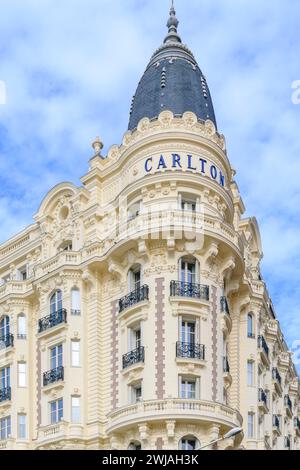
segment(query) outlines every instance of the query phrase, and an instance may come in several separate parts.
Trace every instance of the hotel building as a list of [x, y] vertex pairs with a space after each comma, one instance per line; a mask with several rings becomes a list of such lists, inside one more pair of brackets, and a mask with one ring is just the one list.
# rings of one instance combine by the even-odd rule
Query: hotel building
[[79, 187], [71, 183], [60, 183], [46, 195], [34, 217], [34, 223], [0, 246], [0, 449], [197, 449], [219, 438], [235, 427], [243, 427], [243, 433], [214, 445], [214, 449], [300, 449], [299, 380], [260, 270], [262, 251], [259, 229], [255, 218], [243, 218], [244, 206], [227, 153], [225, 138], [218, 130], [208, 84], [192, 53], [182, 42], [177, 32], [178, 20], [172, 6], [168, 23], [168, 33], [162, 45], [153, 55], [139, 84], [132, 103], [129, 126], [120, 145], [113, 145], [106, 156], [102, 156], [103, 145], [98, 137], [93, 143], [94, 154]]

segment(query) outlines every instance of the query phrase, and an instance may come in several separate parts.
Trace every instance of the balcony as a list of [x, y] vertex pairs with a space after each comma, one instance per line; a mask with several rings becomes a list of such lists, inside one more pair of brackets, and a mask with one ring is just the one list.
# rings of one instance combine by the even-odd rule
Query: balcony
[[294, 426], [296, 433], [299, 438], [300, 435], [300, 421], [298, 417], [295, 417], [294, 420]]
[[65, 323], [67, 323], [67, 313], [66, 309], [62, 309], [49, 315], [41, 319], [39, 319], [38, 324], [38, 333], [41, 333], [46, 331], [58, 325]]
[[9, 348], [14, 346], [14, 335], [10, 334], [0, 337], [0, 350], [3, 349]]
[[290, 395], [285, 395], [284, 398], [284, 405], [287, 413], [290, 418], [294, 417], [293, 416], [293, 409], [292, 402], [289, 396]]
[[226, 314], [229, 315], [230, 315], [229, 307], [228, 304], [227, 300], [225, 296], [223, 296], [220, 301], [221, 305], [221, 312]]
[[278, 394], [281, 396], [282, 392], [282, 381], [281, 377], [277, 368], [273, 368], [272, 371], [272, 378], [274, 386]]
[[181, 282], [182, 281], [171, 281], [170, 286], [170, 297], [180, 297], [198, 299], [209, 301], [209, 286], [197, 284]]
[[177, 358], [190, 359], [202, 360], [203, 362], [205, 359], [205, 346], [200, 344], [189, 343], [181, 342], [177, 342], [176, 345], [176, 356]]
[[11, 387], [7, 387], [0, 389], [0, 403], [1, 403], [12, 400], [11, 399]]
[[275, 432], [278, 436], [279, 435], [281, 434], [280, 425], [280, 419], [277, 415], [273, 415], [273, 418], [272, 423], [274, 434]]
[[258, 406], [264, 413], [268, 413], [269, 409], [268, 404], [268, 398], [267, 394], [264, 390], [260, 388], [258, 391]]
[[149, 300], [149, 289], [148, 285], [143, 285], [142, 287], [133, 291], [119, 300], [119, 311], [120, 313], [126, 309], [146, 300]]
[[63, 381], [64, 379], [64, 368], [65, 367], [61, 366], [44, 373], [43, 376], [43, 385], [44, 387], [57, 382], [59, 381]]
[[286, 436], [284, 439], [284, 448], [288, 450], [291, 450], [291, 440], [290, 438]]
[[140, 363], [144, 363], [145, 354], [144, 353], [144, 347], [142, 346], [124, 355], [122, 359], [123, 369], [125, 369], [136, 364]]
[[258, 348], [261, 355], [261, 358], [264, 363], [264, 364], [268, 366], [270, 362], [269, 357], [269, 348], [264, 337], [265, 336], [260, 335], [259, 337], [258, 335]]
[[108, 426], [107, 430], [108, 434], [115, 432], [121, 432], [132, 427], [134, 430], [138, 424], [147, 422], [151, 426], [152, 424], [159, 423], [165, 426], [166, 420], [174, 420], [182, 422], [198, 424], [205, 422], [215, 423], [220, 426], [220, 433], [223, 434], [234, 427], [240, 427], [242, 423], [242, 418], [239, 412], [225, 405], [210, 401], [172, 398], [161, 400], [141, 401], [133, 405], [128, 405], [111, 412], [108, 416]]

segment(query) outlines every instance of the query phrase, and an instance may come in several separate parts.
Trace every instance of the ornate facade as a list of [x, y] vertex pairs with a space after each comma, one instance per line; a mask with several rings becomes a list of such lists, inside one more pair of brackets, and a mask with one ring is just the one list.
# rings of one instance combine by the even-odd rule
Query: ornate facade
[[[262, 249], [258, 226], [255, 218], [243, 218], [244, 207], [227, 154], [225, 139], [218, 131], [207, 84], [194, 58], [177, 34], [178, 22], [172, 7], [168, 24], [169, 32], [164, 44], [153, 56], [133, 101], [129, 128], [120, 146], [113, 145], [105, 158], [101, 155], [102, 143], [98, 138], [93, 144], [95, 155], [89, 160], [89, 169], [78, 187], [70, 183], [62, 183], [51, 190], [42, 202], [32, 225], [0, 246], [0, 378], [0, 449], [194, 449], [209, 443], [235, 427], [243, 427], [243, 434], [219, 443], [218, 449], [300, 449], [299, 381], [260, 271]], [[188, 89], [182, 78], [194, 87], [199, 83], [201, 95], [179, 100]]]

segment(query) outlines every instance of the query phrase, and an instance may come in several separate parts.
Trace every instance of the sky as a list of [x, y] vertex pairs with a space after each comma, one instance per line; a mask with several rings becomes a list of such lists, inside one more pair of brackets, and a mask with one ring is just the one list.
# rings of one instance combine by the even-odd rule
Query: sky
[[[5, 84], [6, 104], [0, 104], [0, 243], [31, 223], [41, 201], [51, 187], [65, 180], [80, 185], [79, 179], [88, 169], [88, 160], [94, 154], [90, 144], [98, 134], [105, 144], [104, 155], [111, 145], [121, 143], [128, 124], [130, 104], [139, 80], [153, 52], [160, 46], [165, 35], [170, 0], [0, 0], [0, 92]], [[293, 95], [292, 84], [300, 79], [299, 61], [300, 53], [299, 27], [300, 1], [293, 0], [175, 0], [180, 36], [193, 52], [207, 79], [213, 99], [219, 131], [226, 136], [229, 159], [237, 172], [236, 178], [247, 209], [246, 216], [256, 216], [260, 225], [264, 254], [262, 271], [289, 347], [295, 349], [295, 341], [300, 340], [300, 183], [300, 105]]]

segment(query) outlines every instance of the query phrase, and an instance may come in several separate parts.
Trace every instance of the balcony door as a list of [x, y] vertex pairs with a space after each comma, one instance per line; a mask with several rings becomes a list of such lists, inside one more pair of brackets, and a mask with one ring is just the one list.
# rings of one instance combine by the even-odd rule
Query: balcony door
[[0, 324], [0, 338], [6, 338], [10, 333], [10, 320], [8, 316], [6, 316], [2, 318]]
[[60, 344], [50, 349], [50, 366], [51, 370], [56, 369], [63, 366], [63, 348], [62, 344]]
[[197, 283], [196, 282], [196, 262], [192, 260], [181, 260], [181, 268], [180, 279], [182, 283], [193, 284]]
[[3, 390], [10, 387], [10, 367], [6, 367], [6, 368], [1, 369], [0, 374], [1, 386], [1, 390]]
[[130, 269], [128, 273], [128, 282], [129, 292], [139, 292], [141, 288], [141, 269], [140, 265]]
[[181, 326], [181, 342], [184, 343], [188, 344], [192, 346], [195, 345], [196, 333], [196, 326], [195, 322], [194, 322], [183, 320]]
[[60, 290], [58, 290], [51, 296], [50, 301], [50, 313], [51, 315], [55, 315], [58, 312], [62, 312], [62, 291]]

